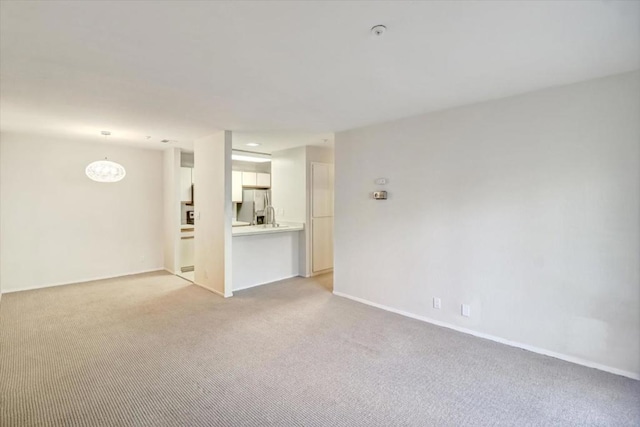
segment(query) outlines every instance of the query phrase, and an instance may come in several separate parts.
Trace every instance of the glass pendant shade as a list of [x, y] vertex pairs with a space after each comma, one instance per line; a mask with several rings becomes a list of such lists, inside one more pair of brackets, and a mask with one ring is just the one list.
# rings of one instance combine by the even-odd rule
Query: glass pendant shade
[[120, 181], [126, 176], [126, 170], [122, 165], [105, 159], [93, 162], [87, 166], [85, 171], [87, 176], [94, 181], [111, 183]]

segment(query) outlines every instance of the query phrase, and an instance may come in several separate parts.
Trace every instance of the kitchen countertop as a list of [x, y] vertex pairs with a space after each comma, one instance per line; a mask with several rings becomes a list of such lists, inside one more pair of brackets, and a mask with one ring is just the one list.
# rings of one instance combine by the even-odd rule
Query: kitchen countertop
[[[239, 221], [233, 221], [232, 236], [240, 236], [264, 234], [287, 232], [295, 232], [304, 230], [304, 223], [280, 223], [280, 226], [274, 228], [269, 226], [259, 225], [250, 226], [250, 223]], [[193, 236], [193, 232], [195, 231], [195, 224], [181, 224], [181, 228], [182, 236]]]
[[[249, 222], [237, 221], [236, 220], [232, 221], [232, 227], [243, 226], [249, 226], [250, 224]], [[181, 224], [181, 230], [182, 230], [190, 228], [195, 228], [195, 224]]]
[[280, 227], [275, 227], [260, 225], [250, 226], [236, 227], [232, 229], [232, 236], [246, 236], [251, 235], [266, 234], [288, 232], [295, 232], [304, 230], [304, 223], [281, 223]]

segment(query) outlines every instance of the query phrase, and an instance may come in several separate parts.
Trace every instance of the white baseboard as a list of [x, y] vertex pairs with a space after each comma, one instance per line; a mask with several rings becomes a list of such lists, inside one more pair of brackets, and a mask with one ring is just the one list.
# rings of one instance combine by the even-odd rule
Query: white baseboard
[[234, 292], [248, 289], [261, 286], [266, 285], [273, 282], [267, 282], [263, 283], [260, 283], [246, 286], [239, 288], [234, 288]]
[[305, 276], [296, 275], [292, 275], [294, 276], [290, 276], [277, 279], [266, 282], [255, 284], [250, 285], [239, 288], [234, 288], [233, 291], [239, 291], [248, 289], [273, 283], [283, 280], [284, 280], [296, 277], [303, 277]]
[[223, 297], [224, 298], [228, 298], [233, 296], [233, 293], [225, 294], [221, 292], [208, 287], [198, 283], [194, 281], [192, 283], [206, 290]]
[[95, 281], [101, 280], [114, 279], [134, 275], [148, 273], [162, 271], [166, 270], [162, 267], [159, 267], [151, 269], [131, 272], [119, 273], [115, 275], [92, 277], [79, 280], [75, 280], [71, 282], [67, 282], [53, 283], [35, 286], [28, 287], [17, 289], [13, 289], [2, 292], [3, 293], [10, 293], [17, 292], [40, 289], [52, 287], [71, 285], [76, 284]]
[[640, 380], [640, 374], [611, 367], [594, 362], [544, 349], [514, 341], [476, 331], [411, 313], [380, 304], [361, 298], [349, 295], [341, 292], [333, 291], [334, 295], [349, 299], [407, 317], [450, 329], [503, 344], [559, 359], [569, 362], [637, 380]]

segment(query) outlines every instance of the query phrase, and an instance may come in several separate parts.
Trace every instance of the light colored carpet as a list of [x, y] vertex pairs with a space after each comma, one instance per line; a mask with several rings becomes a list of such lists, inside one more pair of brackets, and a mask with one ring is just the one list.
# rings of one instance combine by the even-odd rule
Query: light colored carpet
[[394, 426], [505, 425], [512, 426], [591, 425], [640, 426], [640, 382], [635, 381], [451, 331], [369, 307], [330, 294], [331, 275], [313, 279], [292, 279], [236, 293], [233, 298], [225, 300], [179, 278], [161, 273], [3, 295], [0, 305], [0, 426], [56, 425], [73, 426], [173, 425], [192, 426]]

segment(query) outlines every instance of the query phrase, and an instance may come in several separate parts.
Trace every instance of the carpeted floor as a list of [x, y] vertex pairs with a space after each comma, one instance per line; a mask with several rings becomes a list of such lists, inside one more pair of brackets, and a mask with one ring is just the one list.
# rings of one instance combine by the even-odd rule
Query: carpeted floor
[[236, 293], [233, 298], [225, 300], [179, 278], [162, 272], [124, 278], [3, 295], [0, 305], [0, 425], [113, 426], [138, 425], [209, 426], [457, 426], [494, 425], [517, 426], [587, 425], [640, 426], [640, 382], [635, 381], [419, 322], [331, 295], [331, 275], [313, 279], [292, 279]]

